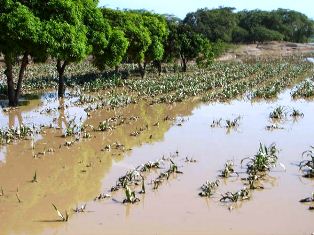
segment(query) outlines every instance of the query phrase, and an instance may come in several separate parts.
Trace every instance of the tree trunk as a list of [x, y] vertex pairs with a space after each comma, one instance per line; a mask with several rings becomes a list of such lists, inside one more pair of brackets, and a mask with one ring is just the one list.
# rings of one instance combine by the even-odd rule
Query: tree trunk
[[139, 69], [140, 74], [142, 79], [145, 78], [146, 73], [145, 68], [146, 67], [145, 62], [143, 67], [141, 63], [138, 63]]
[[119, 66], [117, 66], [119, 65], [115, 66], [115, 73], [118, 74], [119, 72]]
[[187, 60], [183, 58], [182, 60], [183, 68], [182, 66], [182, 71], [185, 72], [187, 71]]
[[160, 77], [162, 70], [162, 64], [159, 60], [157, 63], [158, 74]]
[[67, 61], [64, 61], [62, 65], [62, 63], [61, 60], [57, 60], [57, 71], [59, 76], [58, 83], [58, 96], [59, 98], [63, 98], [64, 96], [65, 91], [65, 87], [64, 74], [67, 63]]
[[182, 72], [186, 72], [187, 70], [187, 60], [184, 55], [181, 54], [180, 57], [181, 55], [181, 60]]
[[24, 76], [26, 68], [29, 62], [28, 57], [28, 53], [25, 52], [23, 56], [20, 68], [18, 80], [16, 90], [15, 88], [14, 103], [16, 107], [18, 104], [19, 99], [22, 86], [22, 83]]
[[5, 74], [7, 78], [7, 84], [8, 94], [9, 106], [15, 106], [14, 103], [14, 89], [13, 72], [13, 62], [11, 57], [6, 55], [5, 54], [4, 59], [6, 67]]

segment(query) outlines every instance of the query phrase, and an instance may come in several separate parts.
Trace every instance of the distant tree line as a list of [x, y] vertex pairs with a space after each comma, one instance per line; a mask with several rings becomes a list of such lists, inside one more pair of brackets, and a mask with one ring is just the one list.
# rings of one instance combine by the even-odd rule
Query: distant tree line
[[[113, 68], [118, 72], [120, 64], [127, 63], [137, 64], [141, 77], [145, 76], [147, 64], [155, 65], [160, 74], [162, 68], [162, 64], [180, 60], [183, 72], [187, 71], [189, 61], [195, 61], [199, 67], [208, 67], [215, 57], [220, 55], [224, 50], [226, 43], [235, 42], [251, 42], [273, 40], [284, 40], [296, 42], [306, 42], [313, 33], [313, 22], [301, 13], [281, 9], [271, 12], [257, 11], [245, 11], [234, 13], [234, 8], [201, 9], [193, 13], [189, 13], [183, 21], [173, 16], [167, 15], [162, 15], [140, 10], [115, 10], [103, 8], [98, 8], [98, 0], [52, 0], [48, 1], [34, 0], [30, 1], [20, 0], [0, 0], [0, 52], [4, 57], [7, 94], [10, 106], [17, 106], [25, 73], [30, 60], [35, 63], [44, 62], [49, 58], [55, 60], [58, 77], [58, 96], [63, 98], [65, 90], [64, 74], [68, 65], [90, 58], [95, 66], [101, 71]], [[14, 74], [14, 65], [19, 65], [19, 72]]]
[[262, 42], [276, 40], [280, 40], [299, 43], [304, 43], [309, 41], [314, 34], [314, 22], [305, 15], [296, 11], [284, 9], [279, 9], [271, 11], [253, 10], [249, 11], [247, 10], [236, 12], [234, 12], [235, 8], [222, 7], [220, 8], [211, 10], [204, 8], [188, 14], [183, 21], [186, 24], [191, 26], [197, 32], [201, 33], [207, 37], [210, 41], [215, 42], [221, 40], [225, 42], [241, 43], [247, 43]]

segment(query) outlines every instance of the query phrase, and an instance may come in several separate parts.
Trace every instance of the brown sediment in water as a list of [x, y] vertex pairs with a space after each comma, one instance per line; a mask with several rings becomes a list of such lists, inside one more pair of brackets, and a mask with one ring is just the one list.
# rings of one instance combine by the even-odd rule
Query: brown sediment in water
[[[5, 151], [5, 163], [0, 165], [0, 184], [4, 191], [4, 196], [0, 198], [1, 209], [0, 214], [0, 225], [2, 234], [18, 233], [41, 234], [48, 223], [58, 219], [52, 208], [52, 203], [56, 204], [61, 211], [70, 211], [78, 203], [91, 200], [102, 191], [101, 181], [110, 170], [113, 164], [122, 160], [131, 151], [125, 152], [114, 150], [108, 152], [100, 150], [105, 146], [117, 142], [124, 144], [126, 149], [133, 148], [146, 142], [153, 142], [162, 140], [164, 133], [171, 127], [171, 121], [163, 121], [165, 116], [189, 115], [195, 105], [193, 101], [184, 104], [172, 105], [157, 105], [151, 106], [141, 102], [135, 105], [131, 105], [126, 108], [120, 108], [113, 110], [103, 110], [92, 113], [92, 117], [88, 120], [88, 124], [98, 126], [99, 122], [116, 115], [122, 115], [127, 118], [134, 116], [140, 116], [138, 120], [130, 125], [126, 124], [118, 127], [112, 131], [104, 132], [97, 132], [91, 131], [91, 138], [82, 140], [69, 147], [64, 146], [65, 140], [69, 141], [73, 137], [61, 138], [62, 130], [52, 129], [46, 129], [40, 140], [35, 143], [35, 149], [31, 149], [31, 141], [23, 141], [2, 147]], [[137, 137], [130, 137], [131, 130], [148, 125], [149, 128]], [[21, 117], [24, 110], [22, 109], [9, 112], [10, 125], [15, 123], [10, 117], [15, 116]], [[36, 171], [38, 182], [31, 183], [32, 177]], [[16, 196], [16, 189], [22, 202], [18, 203]], [[59, 227], [58, 223], [49, 223], [53, 227]], [[157, 122], [161, 123], [156, 127], [152, 125]], [[22, 122], [19, 117], [16, 121]], [[53, 149], [51, 153], [46, 150]]]
[[[112, 131], [102, 132], [91, 132], [91, 139], [84, 139], [70, 147], [63, 146], [65, 140], [69, 140], [73, 137], [61, 138], [62, 130], [47, 129], [45, 134], [35, 144], [35, 154], [51, 147], [56, 151], [38, 156], [38, 160], [33, 158], [30, 140], [4, 146], [5, 163], [0, 164], [0, 184], [4, 191], [4, 197], [0, 197], [0, 227], [3, 234], [184, 234], [308, 234], [312, 232], [312, 214], [298, 200], [310, 194], [313, 188], [313, 181], [302, 178], [297, 165], [303, 152], [312, 144], [314, 129], [312, 122], [314, 115], [313, 102], [301, 101], [291, 101], [289, 91], [285, 91], [275, 102], [260, 102], [233, 101], [228, 104], [200, 104], [193, 100], [171, 105], [148, 105], [144, 102], [113, 110], [99, 110], [91, 113], [91, 118], [86, 121], [95, 127], [102, 121], [112, 116], [121, 115], [127, 118], [138, 115], [139, 119], [131, 124], [123, 124]], [[220, 194], [230, 191], [237, 191], [243, 187], [241, 176], [223, 180], [213, 198], [207, 199], [198, 197], [199, 187], [207, 180], [215, 181], [226, 160], [234, 160], [238, 172], [243, 172], [240, 166], [241, 159], [255, 154], [260, 142], [268, 144], [275, 142], [280, 150], [279, 159], [287, 168], [286, 172], [276, 168], [264, 184], [265, 189], [253, 191], [251, 199], [233, 205], [234, 209], [229, 212], [228, 205], [219, 202]], [[178, 150], [179, 154], [174, 160], [183, 172], [163, 184], [156, 190], [152, 190], [152, 185], [147, 182], [145, 195], [138, 195], [141, 201], [133, 205], [123, 205], [111, 199], [92, 201], [101, 192], [107, 193], [119, 176], [145, 162], [166, 156]], [[269, 132], [264, 127], [272, 121], [267, 116], [278, 104], [297, 108], [305, 114], [297, 123], [289, 117], [281, 125], [286, 129]], [[55, 223], [58, 218], [51, 204], [52, 202], [63, 212], [87, 202], [86, 213], [71, 214], [68, 223]], [[238, 129], [211, 128], [210, 123], [215, 119], [231, 119], [241, 115]], [[125, 145], [125, 149], [133, 148], [131, 151], [100, 151], [107, 145], [117, 141]], [[174, 117], [186, 116], [182, 125], [173, 125], [174, 121], [163, 121], [166, 116]], [[129, 134], [147, 124], [148, 128], [135, 137]], [[124, 196], [123, 190], [112, 194], [113, 199], [120, 201]], [[196, 159], [197, 163], [185, 163], [185, 157]], [[17, 186], [22, 203], [18, 203], [15, 193]], [[30, 183], [36, 170], [38, 183]]]

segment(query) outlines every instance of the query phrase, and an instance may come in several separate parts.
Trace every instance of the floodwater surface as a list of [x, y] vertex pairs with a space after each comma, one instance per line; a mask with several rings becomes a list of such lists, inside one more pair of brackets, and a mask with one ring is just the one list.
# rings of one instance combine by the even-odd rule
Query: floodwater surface
[[[86, 118], [85, 110], [70, 105], [62, 109], [54, 109], [53, 113], [42, 115], [42, 122], [54, 122], [62, 129], [54, 128], [48, 129], [36, 139], [34, 150], [31, 146], [31, 141], [26, 140], [4, 146], [0, 150], [0, 185], [3, 189], [4, 196], [0, 197], [0, 235], [39, 234], [81, 235], [116, 234], [300, 234], [310, 234], [314, 232], [313, 215], [306, 205], [299, 203], [300, 199], [311, 196], [313, 188], [313, 180], [303, 178], [298, 166], [302, 153], [314, 144], [314, 102], [302, 100], [291, 100], [290, 90], [285, 90], [276, 101], [258, 101], [236, 100], [226, 104], [202, 104], [195, 100], [169, 105], [159, 104], [151, 105], [141, 102], [113, 110], [104, 110], [92, 112], [86, 123], [97, 127], [99, 122], [113, 116], [123, 116], [127, 122], [107, 132], [91, 132], [91, 138], [82, 140], [69, 147], [64, 146], [65, 141], [71, 139], [61, 137], [66, 122], [76, 116]], [[242, 158], [253, 156], [257, 151], [260, 143], [268, 145], [275, 143], [280, 150], [279, 159], [286, 169], [278, 167], [272, 170], [264, 184], [265, 190], [253, 190], [251, 199], [230, 205], [219, 201], [222, 194], [228, 191], [235, 192], [244, 187], [240, 176], [246, 171], [239, 165]], [[150, 181], [169, 167], [169, 162], [165, 161], [163, 169], [152, 171], [146, 180], [146, 194], [137, 194], [141, 202], [134, 204], [121, 204], [124, 197], [124, 191], [111, 193], [110, 189], [120, 176], [146, 162], [171, 156], [183, 173], [174, 176], [154, 190]], [[213, 181], [217, 179], [227, 160], [233, 160], [240, 175], [225, 180], [220, 179], [221, 183], [215, 195], [208, 199], [199, 197], [200, 186], [208, 180]], [[34, 106], [28, 110], [18, 110], [0, 114], [1, 126], [4, 122], [13, 125], [22, 120], [37, 120], [34, 114], [43, 107], [41, 101], [35, 101]], [[269, 118], [269, 113], [279, 105], [283, 105], [288, 113], [293, 108], [300, 110], [305, 116], [295, 119], [287, 115], [286, 119], [277, 124], [284, 129], [269, 130], [265, 127], [274, 123]], [[225, 128], [223, 120], [220, 127], [210, 127], [214, 119], [231, 120], [240, 116], [240, 126], [235, 129]], [[66, 209], [70, 215], [69, 222], [58, 222], [59, 218], [51, 205], [54, 203], [63, 214]], [[85, 213], [74, 213], [71, 209], [86, 203]], [[106, 145], [114, 146], [118, 144], [125, 146], [119, 149], [103, 150]], [[110, 194], [111, 198], [94, 200], [100, 193]], [[197, 162], [185, 162], [186, 157], [194, 159]], [[38, 182], [31, 182], [36, 171]], [[53, 148], [53, 153], [44, 152], [49, 148]], [[129, 135], [141, 129], [136, 136]], [[49, 102], [57, 107], [56, 100]], [[16, 193], [21, 201], [19, 204]]]

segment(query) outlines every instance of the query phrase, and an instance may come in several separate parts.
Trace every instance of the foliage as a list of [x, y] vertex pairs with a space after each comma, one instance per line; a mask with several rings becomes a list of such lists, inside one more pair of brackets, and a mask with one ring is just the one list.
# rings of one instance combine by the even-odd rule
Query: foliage
[[216, 42], [220, 40], [227, 42], [230, 42], [232, 39], [232, 33], [237, 24], [237, 17], [233, 12], [234, 8], [221, 7], [219, 8], [210, 10], [206, 8], [197, 10], [196, 12], [188, 13], [183, 22], [190, 26], [197, 32], [202, 34], [212, 42]]

